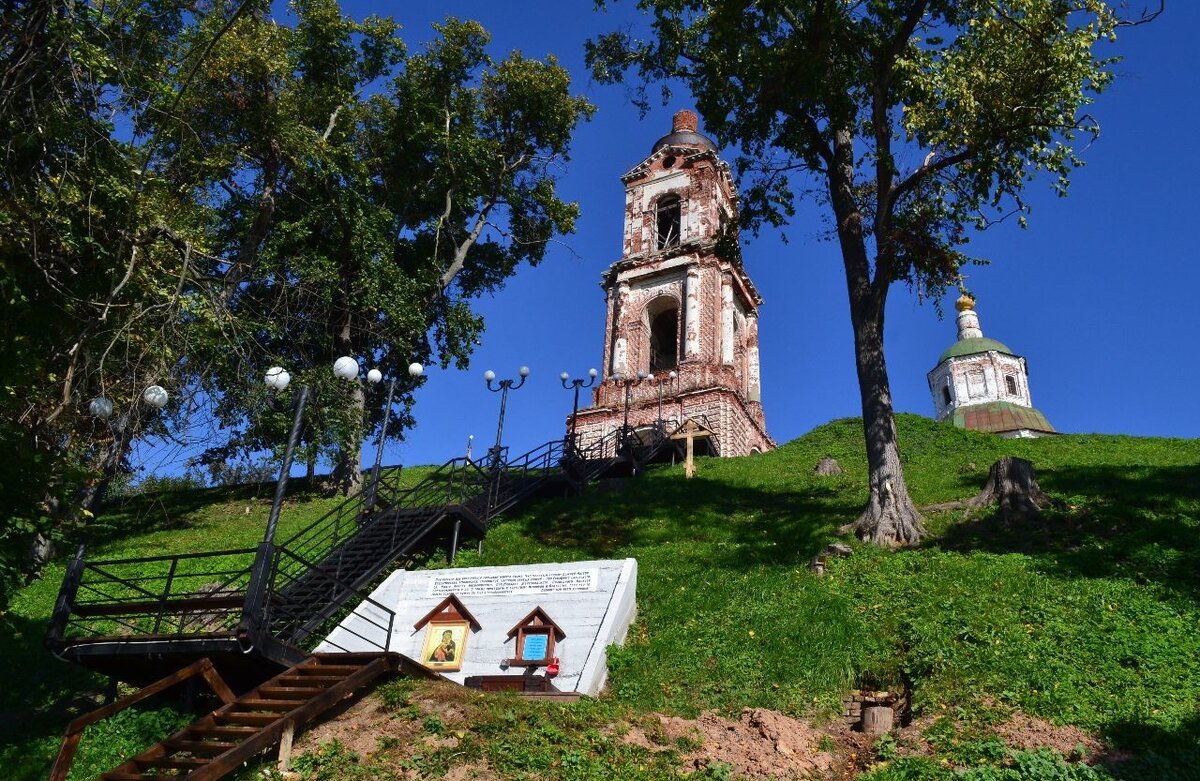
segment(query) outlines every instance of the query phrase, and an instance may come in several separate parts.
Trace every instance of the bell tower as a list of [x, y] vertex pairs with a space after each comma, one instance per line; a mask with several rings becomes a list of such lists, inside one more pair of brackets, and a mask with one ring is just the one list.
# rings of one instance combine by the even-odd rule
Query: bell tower
[[773, 449], [762, 411], [758, 340], [758, 308], [762, 301], [735, 251], [720, 250], [736, 238], [720, 240], [737, 213], [737, 192], [727, 164], [718, 157], [715, 144], [699, 132], [696, 113], [686, 110], [675, 113], [671, 132], [654, 142], [650, 155], [621, 178], [626, 190], [622, 256], [606, 270], [600, 282], [608, 300], [603, 352], [603, 380], [593, 392], [593, 407], [578, 411], [577, 428], [581, 448], [624, 424], [626, 413], [626, 385], [620, 380], [647, 376], [629, 389], [628, 420], [633, 428], [658, 425], [661, 391], [661, 420], [668, 434], [691, 420], [712, 432], [711, 445], [719, 456], [736, 456]]

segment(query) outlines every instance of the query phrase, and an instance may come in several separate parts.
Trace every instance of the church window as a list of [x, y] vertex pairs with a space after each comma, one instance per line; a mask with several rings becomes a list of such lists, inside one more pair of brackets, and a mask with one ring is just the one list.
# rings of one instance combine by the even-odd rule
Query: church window
[[1016, 380], [1012, 375], [1005, 375], [1005, 381], [1007, 390], [1010, 395], [1018, 395], [1018, 388]]
[[672, 307], [652, 316], [650, 323], [650, 356], [649, 369], [652, 373], [676, 368], [678, 364], [678, 308]]
[[681, 202], [679, 196], [668, 194], [659, 199], [656, 209], [657, 247], [660, 250], [676, 246], [680, 243], [681, 221]]
[[981, 398], [987, 396], [987, 390], [984, 372], [977, 370], [967, 372], [967, 380], [968, 394], [969, 398]]
[[945, 406], [950, 406], [952, 403], [952, 398], [950, 389], [948, 385], [942, 387], [943, 401]]

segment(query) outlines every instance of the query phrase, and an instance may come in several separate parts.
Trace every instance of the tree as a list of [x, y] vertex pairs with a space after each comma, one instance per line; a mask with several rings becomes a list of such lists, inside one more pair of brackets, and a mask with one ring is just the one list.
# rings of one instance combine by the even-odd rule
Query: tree
[[922, 519], [906, 488], [898, 445], [884, 351], [884, 318], [892, 283], [904, 281], [921, 296], [938, 297], [950, 285], [961, 284], [961, 267], [972, 260], [963, 250], [972, 229], [982, 229], [998, 217], [1029, 211], [1021, 193], [1038, 173], [1051, 175], [1056, 192], [1065, 195], [1070, 171], [1081, 164], [1075, 145], [1098, 135], [1097, 121], [1082, 111], [1111, 81], [1113, 59], [1096, 56], [1097, 44], [1114, 38], [1123, 21], [1100, 0], [775, 0], [751, 4], [737, 0], [640, 0], [639, 7], [651, 13], [652, 38], [639, 41], [627, 31], [608, 34], [587, 43], [588, 60], [597, 79], [612, 83], [634, 68], [640, 80], [634, 96], [645, 106], [647, 84], [681, 82], [691, 90], [710, 130], [722, 141], [740, 146], [738, 172], [754, 176], [745, 193], [744, 226], [758, 231], [764, 223], [779, 227], [792, 215], [795, 192], [809, 183], [827, 212], [845, 267], [869, 470], [869, 501], [853, 529], [860, 538], [884, 545], [913, 545], [924, 533]]
[[[333, 383], [327, 368], [338, 355], [360, 356], [401, 380], [399, 404], [411, 404], [406, 367], [411, 360], [465, 364], [483, 328], [470, 300], [500, 287], [522, 262], [539, 263], [552, 236], [572, 232], [578, 208], [557, 198], [554, 171], [566, 159], [572, 130], [593, 108], [569, 92], [569, 75], [551, 58], [543, 62], [514, 53], [499, 61], [488, 55], [489, 36], [479, 24], [450, 19], [435, 28], [440, 35], [423, 51], [409, 56], [389, 20], [352, 21], [330, 0], [305, 0], [292, 6], [299, 20], [291, 30], [250, 14], [237, 22], [212, 52], [209, 68], [195, 80], [170, 131], [164, 176], [186, 187], [202, 172], [205, 196], [219, 224], [214, 254], [226, 305], [247, 348], [229, 350], [225, 339], [208, 340], [215, 349], [202, 363], [221, 419], [238, 433], [209, 452], [209, 458], [225, 458], [233, 451], [281, 441], [282, 417], [256, 415], [262, 392], [244, 381], [277, 361], [298, 372], [298, 379], [317, 387], [321, 400], [304, 432], [309, 459], [322, 452], [333, 457], [335, 486], [346, 493], [358, 486], [362, 435], [382, 422], [379, 404], [368, 404], [362, 385]], [[394, 416], [391, 430], [399, 431], [411, 418]]]
[[[447, 20], [428, 49], [410, 57], [391, 19], [349, 20], [332, 0], [298, 0], [295, 25], [275, 23], [264, 0], [196, 4], [190, 0], [139, 0], [122, 4], [73, 4], [55, 0], [15, 0], [0, 15], [0, 284], [5, 307], [0, 344], [0, 430], [10, 454], [0, 466], [0, 604], [24, 569], [31, 540], [63, 539], [84, 524], [110, 479], [125, 467], [131, 443], [148, 436], [176, 437], [196, 403], [213, 406], [224, 442], [213, 441], [215, 455], [266, 449], [285, 438], [287, 411], [265, 401], [261, 377], [271, 363], [287, 364], [300, 380], [329, 384], [305, 432], [309, 453], [337, 454], [348, 487], [357, 476], [361, 435], [382, 417], [358, 387], [337, 386], [327, 380], [334, 356], [352, 353], [402, 378], [409, 360], [466, 361], [483, 327], [470, 300], [501, 285], [522, 262], [538, 263], [551, 237], [572, 231], [578, 208], [556, 197], [554, 170], [566, 159], [571, 132], [593, 107], [569, 93], [568, 75], [553, 59], [491, 58], [487, 33], [476, 23]], [[167, 385], [173, 400], [164, 414], [151, 414], [141, 395], [148, 384]], [[402, 387], [392, 433], [411, 425], [409, 387]], [[116, 413], [106, 423], [88, 415], [90, 398], [110, 398]]]
[[[172, 364], [171, 339], [163, 338], [177, 326], [179, 253], [172, 247], [143, 244], [136, 239], [140, 225], [168, 206], [169, 194], [145, 197], [141, 157], [125, 132], [117, 133], [113, 121], [144, 99], [153, 74], [159, 73], [181, 19], [181, 6], [166, 0], [148, 3], [143, 13], [133, 15], [52, 0], [9, 3], [0, 22], [0, 285], [5, 311], [0, 349], [0, 432], [7, 449], [0, 471], [0, 504], [6, 511], [0, 526], [0, 608], [8, 588], [32, 563], [25, 558], [34, 539], [37, 555], [44, 555], [50, 540], [79, 523], [99, 492], [102, 481], [120, 466], [129, 441], [142, 432], [144, 406], [139, 403], [144, 381]], [[91, 396], [111, 397], [118, 414], [109, 427], [84, 414]]]

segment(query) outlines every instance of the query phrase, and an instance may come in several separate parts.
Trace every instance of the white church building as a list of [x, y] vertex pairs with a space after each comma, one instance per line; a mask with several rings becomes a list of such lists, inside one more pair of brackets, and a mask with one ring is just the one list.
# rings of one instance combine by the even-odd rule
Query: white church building
[[938, 421], [949, 421], [961, 428], [990, 432], [1009, 438], [1048, 436], [1057, 433], [1041, 412], [1032, 406], [1026, 360], [998, 341], [983, 336], [973, 298], [965, 293], [956, 301], [958, 340], [942, 353], [935, 368], [927, 374]]

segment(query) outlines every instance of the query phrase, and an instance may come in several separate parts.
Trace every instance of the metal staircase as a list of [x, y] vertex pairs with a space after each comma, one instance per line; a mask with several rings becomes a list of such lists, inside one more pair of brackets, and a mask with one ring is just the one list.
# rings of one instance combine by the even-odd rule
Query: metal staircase
[[443, 545], [455, 551], [461, 536], [482, 537], [494, 517], [535, 496], [575, 491], [607, 474], [636, 474], [670, 442], [661, 427], [637, 431], [620, 429], [585, 447], [555, 439], [511, 459], [506, 449], [492, 453], [490, 463], [453, 458], [407, 490], [399, 485], [400, 468], [383, 469], [375, 486], [355, 494], [283, 542], [265, 541], [255, 548], [117, 560], [89, 561], [82, 546], [69, 566], [53, 614], [45, 645], [59, 656], [130, 683], [145, 684], [206, 656], [236, 688], [250, 686], [282, 668], [300, 663], [331, 626], [356, 606], [367, 602], [388, 618], [387, 625], [375, 622], [368, 644], [387, 652], [393, 612], [369, 599], [370, 587], [384, 572]]

